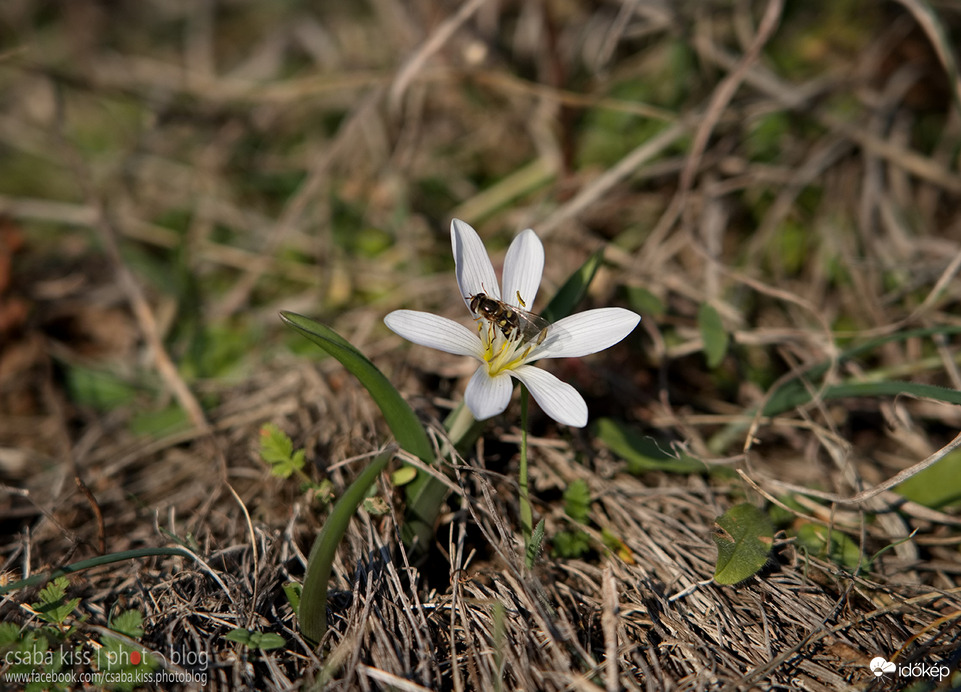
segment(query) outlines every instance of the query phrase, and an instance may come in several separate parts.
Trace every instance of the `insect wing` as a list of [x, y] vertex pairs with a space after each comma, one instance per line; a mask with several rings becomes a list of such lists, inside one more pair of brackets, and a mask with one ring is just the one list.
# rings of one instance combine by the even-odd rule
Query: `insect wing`
[[538, 315], [517, 307], [512, 307], [512, 310], [516, 313], [522, 336], [525, 341], [543, 341], [542, 334], [546, 336], [547, 330], [552, 326], [546, 319]]

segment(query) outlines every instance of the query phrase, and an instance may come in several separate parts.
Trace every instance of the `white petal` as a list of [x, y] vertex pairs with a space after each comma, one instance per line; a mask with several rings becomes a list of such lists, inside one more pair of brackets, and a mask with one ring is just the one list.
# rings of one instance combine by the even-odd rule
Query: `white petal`
[[455, 262], [455, 275], [462, 296], [467, 306], [470, 297], [478, 293], [484, 293], [495, 299], [500, 299], [499, 283], [486, 250], [479, 236], [473, 228], [459, 219], [453, 219], [451, 225], [451, 237], [452, 249]]
[[477, 332], [449, 319], [429, 313], [409, 310], [397, 310], [388, 314], [384, 319], [386, 326], [402, 337], [414, 343], [458, 355], [472, 356], [479, 359], [483, 358], [483, 346]]
[[509, 403], [513, 389], [513, 385], [510, 375], [505, 371], [492, 378], [488, 373], [486, 365], [482, 365], [474, 374], [468, 384], [465, 393], [465, 403], [477, 420], [484, 420], [499, 414], [505, 410]]
[[566, 357], [579, 357], [606, 349], [622, 340], [634, 329], [641, 319], [639, 315], [623, 308], [610, 307], [590, 310], [561, 319], [548, 330], [547, 338], [531, 359]]
[[557, 422], [575, 427], [584, 427], [588, 419], [588, 412], [586, 403], [579, 393], [570, 385], [560, 380], [550, 373], [534, 366], [524, 365], [515, 369], [512, 374], [524, 384], [543, 411]]
[[531, 310], [541, 280], [544, 264], [544, 251], [542, 243], [532, 229], [527, 229], [514, 238], [509, 248], [505, 259], [503, 277], [503, 300], [515, 306], [524, 308], [517, 299], [518, 293], [526, 305], [526, 310]]

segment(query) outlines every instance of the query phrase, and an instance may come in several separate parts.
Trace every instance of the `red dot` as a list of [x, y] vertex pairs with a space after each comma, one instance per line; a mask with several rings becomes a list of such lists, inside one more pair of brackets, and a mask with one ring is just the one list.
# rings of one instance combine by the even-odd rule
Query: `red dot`
[[130, 660], [133, 665], [139, 665], [141, 661], [141, 654], [135, 651], [131, 653]]

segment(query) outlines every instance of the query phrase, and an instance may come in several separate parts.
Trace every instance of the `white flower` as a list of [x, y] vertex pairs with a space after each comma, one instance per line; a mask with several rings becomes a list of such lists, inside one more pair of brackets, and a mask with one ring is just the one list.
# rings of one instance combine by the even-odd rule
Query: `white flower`
[[583, 356], [608, 348], [625, 338], [641, 320], [639, 315], [621, 308], [594, 309], [564, 318], [540, 331], [536, 322], [524, 329], [524, 311], [517, 317], [495, 313], [471, 310], [471, 299], [480, 294], [520, 310], [533, 305], [543, 271], [544, 251], [540, 240], [531, 228], [520, 233], [509, 247], [504, 264], [502, 293], [489, 257], [476, 231], [456, 218], [450, 226], [457, 284], [465, 303], [478, 325], [471, 328], [435, 314], [408, 310], [396, 310], [384, 317], [387, 327], [409, 341], [453, 354], [473, 357], [482, 363], [466, 387], [465, 402], [476, 419], [483, 420], [503, 412], [509, 404], [513, 387], [511, 377], [522, 382], [545, 413], [560, 423], [578, 427], [586, 426], [588, 414], [585, 401], [573, 387], [530, 363], [541, 359]]

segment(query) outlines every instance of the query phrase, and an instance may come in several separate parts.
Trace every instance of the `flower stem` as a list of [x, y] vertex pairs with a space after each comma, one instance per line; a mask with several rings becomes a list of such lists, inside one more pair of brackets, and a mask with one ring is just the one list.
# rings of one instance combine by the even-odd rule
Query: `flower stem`
[[529, 394], [527, 389], [522, 383], [520, 387], [521, 393], [520, 397], [521, 407], [521, 432], [519, 474], [519, 495], [521, 527], [525, 545], [525, 549], [529, 547], [533, 528], [532, 511], [529, 493], [528, 476], [527, 441], [528, 413], [528, 404]]

